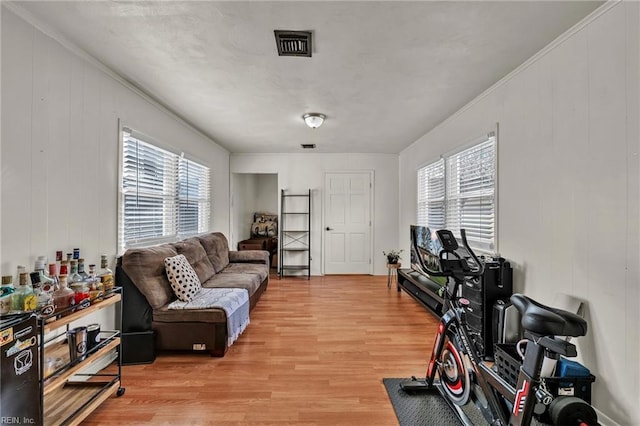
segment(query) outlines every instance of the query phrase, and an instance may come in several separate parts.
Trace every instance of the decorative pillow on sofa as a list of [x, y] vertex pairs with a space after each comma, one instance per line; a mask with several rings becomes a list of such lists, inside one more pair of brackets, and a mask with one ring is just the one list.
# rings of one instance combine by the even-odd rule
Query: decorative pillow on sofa
[[171, 284], [173, 290], [178, 299], [184, 302], [189, 302], [202, 288], [201, 283], [194, 269], [189, 263], [184, 255], [181, 254], [176, 256], [165, 258], [165, 268], [167, 276]]

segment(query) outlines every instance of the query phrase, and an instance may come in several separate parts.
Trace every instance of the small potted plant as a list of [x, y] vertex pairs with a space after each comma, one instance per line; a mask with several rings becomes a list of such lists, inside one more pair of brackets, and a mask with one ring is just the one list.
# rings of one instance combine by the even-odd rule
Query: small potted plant
[[398, 262], [401, 258], [400, 254], [401, 254], [403, 250], [397, 250], [393, 249], [395, 250], [391, 250], [388, 252], [383, 251], [383, 256], [384, 254], [387, 258], [387, 263], [390, 264], [397, 264]]

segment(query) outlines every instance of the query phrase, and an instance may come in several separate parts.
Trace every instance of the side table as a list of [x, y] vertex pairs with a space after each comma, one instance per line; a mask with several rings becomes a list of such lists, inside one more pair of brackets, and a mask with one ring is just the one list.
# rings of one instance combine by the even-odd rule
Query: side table
[[387, 284], [388, 288], [390, 288], [393, 281], [395, 281], [398, 292], [400, 289], [398, 285], [397, 272], [400, 267], [401, 269], [401, 263], [391, 264], [387, 263], [386, 266], [388, 270], [388, 279]]

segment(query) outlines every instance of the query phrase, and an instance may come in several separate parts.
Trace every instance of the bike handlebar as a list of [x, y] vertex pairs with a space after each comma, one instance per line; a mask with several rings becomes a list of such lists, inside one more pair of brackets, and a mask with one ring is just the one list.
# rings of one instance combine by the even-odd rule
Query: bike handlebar
[[[469, 256], [468, 258], [464, 253], [462, 258], [458, 252], [460, 248], [455, 240], [451, 231], [445, 230], [436, 231], [442, 244], [443, 248], [439, 255], [440, 263], [440, 267], [443, 276], [450, 276], [458, 281], [462, 281], [466, 278], [478, 277], [482, 275], [484, 271], [484, 266], [470, 247], [466, 237], [466, 230], [461, 228], [461, 239], [465, 250]], [[470, 257], [477, 267], [472, 269], [466, 260]], [[455, 259], [450, 259], [447, 255], [455, 256]]]
[[478, 267], [479, 269], [471, 274], [472, 277], [481, 276], [484, 272], [484, 264], [480, 261], [476, 255], [470, 247], [467, 241], [466, 235], [466, 231], [465, 229], [461, 229], [461, 237], [463, 244], [465, 248], [469, 253]]

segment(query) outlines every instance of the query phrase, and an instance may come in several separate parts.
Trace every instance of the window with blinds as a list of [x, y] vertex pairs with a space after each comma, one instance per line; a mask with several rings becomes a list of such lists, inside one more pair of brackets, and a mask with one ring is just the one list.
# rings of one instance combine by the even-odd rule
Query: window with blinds
[[119, 244], [121, 249], [173, 240], [209, 230], [210, 214], [210, 174], [208, 168], [176, 154], [153, 145], [133, 135], [126, 129], [123, 133], [122, 177], [121, 198], [119, 220]]
[[472, 147], [447, 156], [418, 170], [418, 201], [417, 224], [436, 229], [446, 228], [458, 235], [461, 228], [466, 229], [468, 242], [474, 248], [490, 252], [495, 251], [495, 218], [496, 154], [495, 134], [490, 134]]
[[185, 235], [206, 232], [209, 226], [210, 212], [210, 188], [209, 184], [210, 178], [209, 168], [187, 159], [181, 158], [179, 162], [178, 171], [178, 189], [177, 193], [178, 205], [178, 235]]
[[445, 174], [444, 159], [440, 160], [418, 170], [418, 192], [417, 196], [418, 208], [417, 220], [420, 225], [428, 226], [432, 229], [441, 229], [445, 227], [445, 216], [446, 212], [445, 205]]

